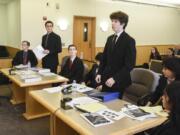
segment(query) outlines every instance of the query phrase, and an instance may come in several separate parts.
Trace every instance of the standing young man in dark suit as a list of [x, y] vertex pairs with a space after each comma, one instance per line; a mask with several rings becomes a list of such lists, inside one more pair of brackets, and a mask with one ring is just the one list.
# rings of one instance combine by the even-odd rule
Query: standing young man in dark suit
[[31, 67], [35, 67], [38, 63], [37, 59], [35, 55], [32, 50], [29, 49], [30, 43], [31, 42], [26, 41], [22, 41], [22, 50], [17, 52], [14, 58], [13, 57], [12, 65], [14, 66], [22, 64], [24, 65], [28, 65], [28, 63]]
[[45, 23], [45, 27], [47, 31], [47, 35], [46, 33], [42, 38], [42, 46], [44, 49], [44, 53], [47, 54], [42, 60], [42, 67], [45, 68], [49, 68], [53, 73], [57, 73], [57, 67], [59, 63], [58, 57], [58, 53], [60, 53], [62, 51], [61, 40], [60, 36], [53, 32], [53, 23], [52, 21], [48, 21]]
[[110, 18], [112, 22], [112, 28], [115, 33], [112, 35], [108, 37], [103, 53], [103, 56], [102, 61], [99, 68], [98, 74], [96, 78], [97, 83], [102, 83], [103, 85], [102, 91], [108, 91], [110, 92], [117, 91], [121, 93], [120, 99], [122, 97], [124, 91], [131, 83], [130, 71], [132, 70], [135, 64], [136, 56], [135, 40], [129, 35], [125, 32], [125, 29], [127, 25], [128, 21], [128, 16], [127, 14], [120, 11], [116, 12], [115, 12], [110, 15]]
[[67, 83], [71, 83], [75, 80], [77, 83], [81, 83], [83, 80], [84, 67], [83, 63], [81, 59], [77, 57], [77, 49], [75, 45], [69, 45], [68, 47], [69, 57], [66, 61], [64, 65], [61, 70], [60, 75], [61, 75], [68, 78], [69, 80], [69, 82]]

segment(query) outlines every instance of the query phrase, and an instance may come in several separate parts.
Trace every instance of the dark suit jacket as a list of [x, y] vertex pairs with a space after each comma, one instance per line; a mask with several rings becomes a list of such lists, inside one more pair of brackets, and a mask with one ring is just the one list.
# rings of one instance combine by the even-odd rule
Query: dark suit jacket
[[73, 62], [71, 68], [69, 68], [70, 59], [69, 57], [65, 64], [62, 68], [60, 74], [61, 75], [68, 78], [69, 79], [69, 83], [72, 83], [74, 79], [75, 81], [76, 79], [77, 84], [78, 83], [82, 82], [83, 79], [84, 67], [82, 60], [80, 58], [76, 57]]
[[[106, 43], [103, 53], [103, 56], [98, 73], [98, 74], [102, 75], [103, 90], [106, 91], [119, 91], [123, 92], [131, 83], [130, 71], [132, 70], [135, 64], [136, 56], [135, 40], [125, 32], [123, 32], [119, 37], [116, 42], [116, 45], [112, 48], [114, 35], [109, 36]], [[105, 83], [111, 76], [115, 80], [115, 84], [110, 88], [105, 85]]]
[[[22, 50], [18, 52], [17, 52], [14, 58], [13, 57], [12, 65], [14, 66], [18, 65], [23, 64], [23, 50]], [[28, 50], [27, 61], [28, 63], [28, 60], [31, 64], [31, 67], [35, 67], [38, 63], [37, 59], [35, 55], [32, 50]]]
[[47, 47], [45, 44], [46, 44], [46, 40], [47, 34], [42, 37], [42, 46], [44, 49], [48, 49], [50, 52], [49, 54], [45, 56], [42, 60], [42, 63], [43, 67], [53, 67], [58, 65], [59, 64], [58, 57], [58, 53], [60, 53], [62, 51], [61, 40], [60, 36], [56, 34], [53, 32], [51, 32], [48, 37], [47, 43]]
[[97, 84], [95, 80], [95, 76], [96, 77], [99, 66], [96, 64], [94, 64], [91, 69], [88, 73], [85, 78], [85, 82], [87, 86], [94, 88], [95, 88], [101, 84]]

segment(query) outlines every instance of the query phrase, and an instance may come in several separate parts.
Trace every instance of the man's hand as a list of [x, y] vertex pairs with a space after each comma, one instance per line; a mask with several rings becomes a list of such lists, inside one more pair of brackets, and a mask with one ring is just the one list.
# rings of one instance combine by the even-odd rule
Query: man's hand
[[102, 89], [102, 85], [99, 86], [95, 88], [98, 90], [99, 91], [103, 90]]
[[97, 83], [101, 83], [101, 75], [97, 75], [95, 79]]
[[44, 52], [42, 53], [49, 54], [49, 49], [48, 51], [47, 49], [43, 51]]
[[115, 83], [115, 80], [113, 78], [109, 78], [105, 83], [107, 86], [111, 88]]

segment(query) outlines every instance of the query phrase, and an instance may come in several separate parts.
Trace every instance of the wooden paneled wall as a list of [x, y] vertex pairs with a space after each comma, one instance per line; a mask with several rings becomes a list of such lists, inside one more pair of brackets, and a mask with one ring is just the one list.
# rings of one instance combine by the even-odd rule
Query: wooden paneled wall
[[[149, 62], [149, 58], [151, 49], [153, 47], [157, 47], [161, 55], [162, 54], [167, 54], [168, 47], [169, 48], [173, 48], [176, 46], [174, 45], [138, 45], [136, 46], [137, 52], [136, 65], [140, 65], [146, 62]], [[63, 48], [62, 53], [59, 54], [59, 59], [61, 64], [61, 62], [62, 58], [67, 55], [68, 55], [68, 51], [67, 48]], [[9, 60], [8, 60], [3, 61], [5, 60], [2, 61], [1, 59], [0, 63], [4, 66], [1, 67], [6, 67], [10, 65], [11, 61], [11, 59]], [[11, 57], [14, 57], [15, 53], [19, 50], [18, 49], [16, 50], [9, 48], [8, 49], [9, 53], [10, 51]], [[104, 47], [96, 47], [96, 51], [95, 49], [96, 54], [103, 51]], [[93, 63], [84, 62], [90, 67], [92, 64]], [[41, 61], [39, 61], [38, 66], [39, 67], [41, 67]], [[4, 64], [7, 63], [4, 61], [7, 61], [8, 64]]]
[[[149, 58], [151, 49], [153, 47], [157, 47], [158, 51], [159, 49], [160, 54], [167, 54], [168, 48], [173, 48], [176, 46], [174, 45], [137, 45], [136, 48], [137, 52], [136, 65], [140, 65], [146, 62], [147, 63], [149, 62]], [[96, 50], [96, 54], [97, 52], [101, 52], [103, 51], [103, 47], [97, 47]]]

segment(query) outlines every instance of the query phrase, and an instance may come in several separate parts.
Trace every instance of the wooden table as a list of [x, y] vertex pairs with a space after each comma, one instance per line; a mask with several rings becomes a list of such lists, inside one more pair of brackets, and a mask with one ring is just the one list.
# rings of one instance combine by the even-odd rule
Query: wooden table
[[10, 100], [12, 104], [16, 105], [17, 104], [24, 103], [25, 101], [26, 107], [26, 111], [23, 115], [27, 120], [40, 117], [45, 116], [50, 114], [49, 111], [40, 104], [34, 101], [34, 100], [29, 94], [30, 91], [32, 91], [39, 89], [37, 90], [49, 87], [51, 87], [52, 83], [64, 82], [68, 81], [68, 79], [58, 75], [51, 77], [42, 77], [42, 80], [40, 81], [30, 83], [26, 83], [21, 80], [18, 75], [9, 75], [9, 69], [0, 69], [1, 72], [9, 78], [12, 82], [11, 86], [12, 92], [12, 99]]
[[[30, 92], [30, 95], [37, 101], [45, 107], [51, 112], [50, 125], [50, 131], [51, 135], [131, 135], [151, 128], [161, 124], [162, 122], [166, 120], [166, 118], [162, 117], [154, 118], [149, 120], [141, 121], [133, 120], [127, 117], [125, 117], [118, 121], [115, 121], [115, 123], [108, 125], [95, 128], [92, 126], [80, 116], [80, 112], [76, 110], [73, 109], [69, 110], [64, 110], [60, 108], [60, 101], [62, 97], [61, 93], [51, 93], [51, 94], [46, 91], [42, 90], [38, 91], [34, 91]], [[108, 106], [108, 108], [118, 111], [120, 111], [121, 108], [126, 102], [122, 100], [115, 100], [104, 104]]]

